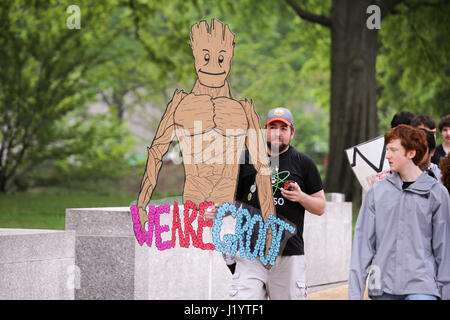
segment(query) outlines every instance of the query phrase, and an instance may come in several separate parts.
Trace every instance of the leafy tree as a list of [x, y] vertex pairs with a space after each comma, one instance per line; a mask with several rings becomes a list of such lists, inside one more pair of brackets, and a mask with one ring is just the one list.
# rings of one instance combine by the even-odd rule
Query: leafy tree
[[380, 117], [380, 125], [383, 131], [390, 129], [390, 120], [395, 113], [401, 110], [408, 110], [416, 114], [427, 114], [433, 116], [437, 121], [446, 114], [450, 114], [450, 43], [447, 39], [450, 32], [450, 25], [448, 18], [450, 11], [450, 5], [443, 5], [443, 2], [428, 2], [430, 3], [405, 4], [398, 6], [391, 16], [386, 18], [380, 31], [381, 47], [377, 60], [377, 75], [379, 94], [378, 104]]
[[109, 5], [92, 5], [87, 1], [79, 1], [81, 12], [81, 29], [69, 29], [66, 23], [69, 16], [65, 10], [71, 3], [67, 1], [11, 1], [7, 0], [0, 3], [0, 135], [1, 139], [0, 154], [0, 192], [6, 192], [17, 186], [24, 188], [31, 184], [31, 172], [51, 161], [61, 161], [73, 155], [80, 155], [98, 147], [101, 142], [96, 139], [100, 133], [103, 138], [112, 138], [118, 133], [112, 128], [108, 127], [108, 119], [88, 114], [86, 104], [91, 100], [95, 92], [93, 84], [86, 81], [86, 72], [104, 62], [105, 57], [101, 53], [115, 36], [114, 29], [110, 29], [109, 18], [112, 13]]

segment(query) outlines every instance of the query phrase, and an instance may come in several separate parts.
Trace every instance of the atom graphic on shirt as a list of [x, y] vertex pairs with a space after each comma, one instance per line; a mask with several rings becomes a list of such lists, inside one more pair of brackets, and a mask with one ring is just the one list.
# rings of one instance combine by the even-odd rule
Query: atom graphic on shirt
[[[288, 171], [282, 171], [280, 172], [276, 171], [278, 172], [272, 174], [271, 177], [271, 181], [273, 189], [273, 193], [275, 196], [275, 193], [279, 190], [280, 190], [283, 185], [285, 180], [290, 176], [290, 172]], [[281, 188], [280, 186], [281, 183]]]

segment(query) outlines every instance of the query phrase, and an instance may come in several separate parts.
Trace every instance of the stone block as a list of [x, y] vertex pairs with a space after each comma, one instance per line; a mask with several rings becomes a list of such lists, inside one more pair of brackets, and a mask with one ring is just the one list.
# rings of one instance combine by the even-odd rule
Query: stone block
[[135, 240], [131, 218], [127, 208], [108, 207], [110, 208], [96, 208], [66, 209], [66, 230], [76, 231], [75, 250], [76, 254], [75, 263], [80, 271], [80, 287], [75, 289], [75, 299], [134, 299], [134, 280], [135, 254], [134, 250]]
[[305, 246], [306, 274], [308, 287], [311, 287], [347, 281], [349, 272], [351, 250], [352, 220], [352, 202], [327, 202], [325, 213], [321, 216], [314, 215], [308, 212], [305, 213], [304, 230], [303, 234]]
[[326, 198], [326, 201], [333, 202], [345, 202], [345, 194], [339, 193], [327, 193], [325, 194]]
[[24, 229], [0, 229], [0, 300], [6, 299], [10, 300], [19, 299], [74, 299], [74, 287], [76, 283], [76, 271], [74, 267], [75, 255], [75, 233], [71, 231]]
[[[98, 208], [66, 209], [66, 229], [76, 231], [76, 264], [80, 269], [80, 288], [75, 290], [75, 299], [209, 299], [225, 299], [228, 293], [231, 274], [223, 261], [221, 253], [214, 251], [205, 251], [191, 246], [187, 248], [180, 248], [178, 241], [175, 248], [159, 251], [153, 242], [152, 247], [148, 247], [145, 243], [141, 247], [137, 242], [134, 234], [131, 216], [128, 206], [114, 208]], [[160, 224], [172, 226], [172, 215], [161, 215]], [[203, 235], [205, 243], [211, 242], [211, 228], [205, 228]], [[226, 218], [224, 225], [224, 232], [233, 233], [227, 226], [233, 219]], [[171, 239], [171, 232], [162, 233], [162, 242]], [[196, 221], [192, 225], [196, 231]], [[181, 213], [184, 206], [180, 206]]]

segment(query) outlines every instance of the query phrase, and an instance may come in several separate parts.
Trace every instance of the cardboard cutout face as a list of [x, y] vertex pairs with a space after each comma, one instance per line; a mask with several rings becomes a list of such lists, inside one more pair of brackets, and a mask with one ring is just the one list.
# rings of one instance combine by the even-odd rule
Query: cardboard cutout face
[[234, 36], [226, 24], [224, 29], [222, 22], [213, 18], [210, 29], [205, 20], [193, 25], [191, 31], [191, 47], [193, 51], [195, 69], [199, 80], [202, 85], [213, 88], [218, 88], [223, 86], [231, 68], [231, 62], [234, 52]]

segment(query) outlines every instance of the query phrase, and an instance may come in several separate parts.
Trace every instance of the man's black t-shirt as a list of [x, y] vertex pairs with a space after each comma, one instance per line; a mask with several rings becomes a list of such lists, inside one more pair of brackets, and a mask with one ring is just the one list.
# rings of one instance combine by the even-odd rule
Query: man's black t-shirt
[[[293, 202], [286, 199], [281, 195], [281, 190], [286, 180], [293, 180], [299, 185], [302, 191], [308, 194], [313, 194], [323, 189], [322, 181], [316, 165], [310, 157], [298, 151], [293, 147], [289, 145], [289, 149], [280, 155], [278, 159], [278, 167], [273, 166], [276, 162], [275, 159], [270, 158], [272, 171], [272, 187], [276, 213], [277, 217], [284, 218], [296, 225], [297, 233], [289, 239], [282, 254], [284, 256], [304, 254], [303, 230], [305, 208], [297, 202]], [[235, 199], [244, 202], [258, 209], [260, 208], [257, 187], [255, 181], [256, 171], [249, 159], [248, 151], [245, 152], [245, 163], [240, 165], [239, 180]]]

